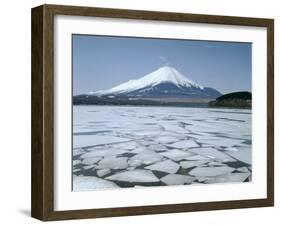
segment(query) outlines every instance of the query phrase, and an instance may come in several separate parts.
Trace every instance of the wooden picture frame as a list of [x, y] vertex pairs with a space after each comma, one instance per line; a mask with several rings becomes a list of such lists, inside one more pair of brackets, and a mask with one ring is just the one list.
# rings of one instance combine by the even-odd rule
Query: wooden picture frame
[[[226, 209], [244, 208], [274, 206], [274, 19], [269, 19], [253, 18], [222, 16], [160, 12], [118, 9], [83, 7], [55, 5], [43, 5], [32, 9], [32, 118], [32, 188], [31, 213], [32, 217], [45, 221], [58, 220], [91, 218], [153, 214]], [[263, 27], [267, 29], [267, 198], [229, 201], [204, 202], [196, 203], [185, 203], [162, 205], [109, 208], [89, 209], [82, 209], [63, 211], [55, 211], [54, 208], [54, 94], [54, 15], [63, 15], [95, 17], [117, 18], [162, 21], [184, 22], [224, 25], [231, 25]]]

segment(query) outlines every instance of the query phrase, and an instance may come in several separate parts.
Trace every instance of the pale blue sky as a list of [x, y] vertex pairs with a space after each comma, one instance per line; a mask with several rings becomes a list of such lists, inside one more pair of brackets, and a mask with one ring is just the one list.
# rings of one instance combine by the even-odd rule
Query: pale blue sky
[[251, 43], [220, 42], [212, 41], [180, 40], [144, 38], [120, 37], [99, 36], [91, 35], [73, 35], [73, 95], [82, 94], [103, 89], [108, 89], [132, 79], [137, 79], [159, 68], [167, 63], [178, 70], [187, 77], [203, 86], [215, 88], [222, 93], [238, 91], [251, 91], [252, 57], [252, 47]]

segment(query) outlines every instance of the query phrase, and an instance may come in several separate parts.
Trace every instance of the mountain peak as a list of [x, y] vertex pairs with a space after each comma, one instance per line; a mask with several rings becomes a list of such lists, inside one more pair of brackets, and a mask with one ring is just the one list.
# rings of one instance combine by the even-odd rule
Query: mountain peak
[[95, 92], [90, 93], [92, 94], [103, 95], [112, 94], [116, 94], [114, 93], [120, 94], [130, 92], [148, 87], [153, 87], [162, 83], [171, 83], [175, 85], [180, 88], [181, 87], [193, 87], [201, 89], [204, 89], [204, 87], [198, 84], [187, 78], [174, 68], [170, 66], [162, 66], [156, 70], [140, 78], [135, 80], [131, 80], [127, 82], [123, 83], [108, 90], [103, 90]]
[[174, 84], [179, 87], [180, 86], [184, 86], [189, 87], [193, 86], [197, 88], [201, 88], [202, 89], [203, 87], [182, 75], [179, 71], [174, 68], [170, 66], [163, 66], [149, 74], [140, 79], [144, 80], [142, 81], [150, 81], [154, 86], [159, 84], [162, 83], [169, 82]]

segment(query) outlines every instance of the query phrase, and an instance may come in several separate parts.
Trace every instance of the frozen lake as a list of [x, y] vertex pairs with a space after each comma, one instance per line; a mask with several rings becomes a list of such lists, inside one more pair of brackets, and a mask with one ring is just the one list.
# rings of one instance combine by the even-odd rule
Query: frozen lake
[[151, 186], [180, 185], [203, 184], [235, 182], [244, 182], [251, 181], [251, 110], [232, 109], [166, 107], [113, 106], [112, 106], [73, 106], [73, 191], [80, 191], [108, 189], [124, 187]]

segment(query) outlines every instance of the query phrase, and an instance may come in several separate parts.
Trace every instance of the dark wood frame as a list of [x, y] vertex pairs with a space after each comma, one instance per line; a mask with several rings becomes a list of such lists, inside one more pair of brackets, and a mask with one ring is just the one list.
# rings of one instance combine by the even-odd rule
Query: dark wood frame
[[[235, 17], [192, 14], [174, 13], [117, 9], [68, 6], [54, 5], [43, 5], [32, 9], [32, 188], [31, 213], [32, 217], [45, 221], [55, 220], [124, 216], [132, 215], [155, 214], [194, 211], [228, 209], [273, 206], [274, 204], [274, 20], [270, 19]], [[119, 18], [165, 21], [190, 22], [216, 24], [250, 26], [264, 27], [267, 28], [267, 198], [246, 200], [178, 204], [147, 206], [96, 209], [84, 210], [54, 211], [54, 165], [53, 140], [54, 118], [53, 114], [54, 108], [53, 102], [54, 88], [53, 56], [54, 50], [54, 42], [53, 38], [54, 32], [54, 15], [64, 15], [87, 16]]]

